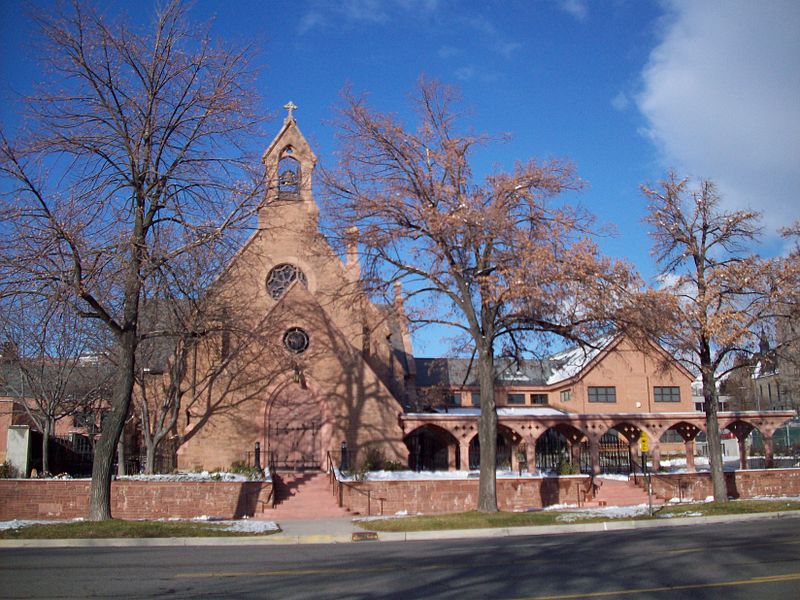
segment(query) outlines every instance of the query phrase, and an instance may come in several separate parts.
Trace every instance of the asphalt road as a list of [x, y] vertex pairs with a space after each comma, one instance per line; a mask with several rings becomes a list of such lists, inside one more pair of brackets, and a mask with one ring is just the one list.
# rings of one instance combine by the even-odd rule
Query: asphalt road
[[330, 545], [120, 548], [0, 549], [0, 596], [4, 598], [132, 598], [155, 597], [182, 598], [493, 598], [653, 598], [800, 599], [800, 517], [775, 520], [657, 529], [542, 536], [423, 542], [366, 542]]

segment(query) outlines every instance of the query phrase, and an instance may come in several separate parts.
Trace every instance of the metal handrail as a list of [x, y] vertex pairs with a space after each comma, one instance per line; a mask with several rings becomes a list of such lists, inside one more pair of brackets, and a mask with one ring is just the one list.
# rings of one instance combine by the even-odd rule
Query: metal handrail
[[[656, 479], [667, 484], [677, 490], [679, 501], [683, 502], [683, 487], [684, 481], [680, 478], [680, 474], [669, 475], [651, 470], [645, 471], [644, 467], [641, 462], [637, 461], [633, 455], [631, 459], [635, 468], [633, 472], [634, 476], [634, 484], [638, 486], [639, 484], [637, 472], [637, 468], [642, 471], [642, 478], [648, 477]], [[672, 480], [677, 475], [677, 481]]]
[[[367, 516], [371, 516], [372, 493], [371, 490], [361, 490], [350, 482], [343, 481], [339, 480], [336, 474], [335, 464], [330, 452], [328, 450], [326, 460], [326, 466], [332, 486], [333, 495], [337, 498], [339, 507], [343, 507], [343, 496], [342, 489], [345, 487], [367, 497]], [[381, 513], [384, 499], [381, 499]]]

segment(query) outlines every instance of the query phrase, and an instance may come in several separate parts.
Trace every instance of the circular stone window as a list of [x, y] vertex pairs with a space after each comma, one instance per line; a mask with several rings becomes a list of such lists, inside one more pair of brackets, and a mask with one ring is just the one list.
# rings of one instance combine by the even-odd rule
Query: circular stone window
[[307, 287], [307, 279], [305, 275], [299, 268], [292, 264], [285, 263], [276, 266], [269, 272], [266, 282], [267, 289], [272, 298], [276, 300], [280, 298], [292, 282], [298, 279], [303, 285]]
[[283, 342], [286, 348], [291, 352], [297, 354], [305, 352], [309, 345], [309, 336], [303, 329], [295, 327], [287, 330], [283, 337]]

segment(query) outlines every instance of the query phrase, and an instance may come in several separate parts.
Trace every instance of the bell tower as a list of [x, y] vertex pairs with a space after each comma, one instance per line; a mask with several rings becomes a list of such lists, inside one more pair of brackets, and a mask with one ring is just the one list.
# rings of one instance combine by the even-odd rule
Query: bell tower
[[313, 198], [312, 185], [312, 178], [317, 159], [298, 127], [293, 113], [298, 107], [290, 100], [284, 107], [287, 111], [282, 127], [263, 155], [262, 160], [266, 169], [267, 192], [259, 211], [259, 229], [288, 223], [307, 224], [310, 219], [315, 227], [319, 209]]

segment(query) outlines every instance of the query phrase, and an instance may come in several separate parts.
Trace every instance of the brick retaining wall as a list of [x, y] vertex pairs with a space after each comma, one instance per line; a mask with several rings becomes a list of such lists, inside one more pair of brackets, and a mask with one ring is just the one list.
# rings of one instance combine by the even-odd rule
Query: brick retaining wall
[[[245, 482], [188, 482], [166, 481], [114, 481], [111, 488], [112, 514], [115, 518], [130, 519], [191, 518], [205, 515], [230, 519], [251, 516], [262, 508], [260, 503], [268, 501], [272, 486], [270, 482], [249, 481]], [[73, 519], [87, 516], [90, 480], [37, 480], [13, 479], [0, 481], [0, 520], [23, 519]]]
[[[454, 480], [438, 480], [374, 481], [349, 482], [341, 486], [342, 505], [362, 515], [391, 515], [399, 512], [416, 513], [435, 513], [476, 511], [478, 495], [478, 479]], [[583, 501], [589, 480], [589, 476], [568, 476], [570, 477], [502, 479], [497, 479], [497, 496], [499, 509], [505, 511], [520, 511], [562, 503], [576, 504]], [[367, 491], [371, 494], [368, 500]]]
[[[752, 469], [725, 473], [727, 487], [729, 497], [746, 499], [758, 496], [800, 496], [800, 469]], [[652, 479], [654, 494], [666, 500], [677, 498], [684, 500], [702, 500], [713, 494], [710, 472], [689, 474], [659, 474]]]

